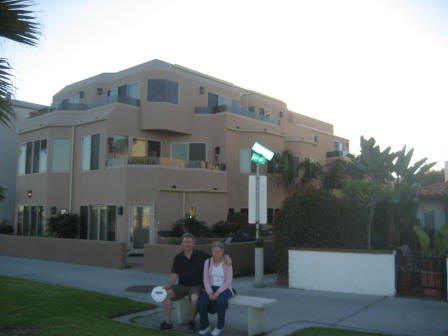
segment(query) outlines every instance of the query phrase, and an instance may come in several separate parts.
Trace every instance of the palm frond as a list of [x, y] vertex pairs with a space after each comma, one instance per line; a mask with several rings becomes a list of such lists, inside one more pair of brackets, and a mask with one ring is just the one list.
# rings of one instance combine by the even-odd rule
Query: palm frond
[[14, 120], [14, 113], [11, 107], [10, 101], [12, 94], [13, 96], [14, 87], [11, 82], [10, 78], [11, 74], [9, 72], [11, 68], [8, 61], [5, 59], [0, 58], [0, 123], [6, 126], [11, 127]]
[[20, 43], [32, 46], [38, 45], [37, 44], [40, 33], [40, 24], [36, 22], [36, 18], [33, 14], [33, 11], [27, 9], [34, 4], [32, 1], [10, 0], [0, 0], [0, 36]]

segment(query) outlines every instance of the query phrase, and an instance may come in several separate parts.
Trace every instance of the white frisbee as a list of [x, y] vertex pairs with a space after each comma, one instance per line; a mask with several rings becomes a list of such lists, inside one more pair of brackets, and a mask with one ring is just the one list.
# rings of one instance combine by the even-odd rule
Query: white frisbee
[[161, 286], [157, 286], [155, 287], [154, 287], [151, 293], [151, 296], [154, 301], [159, 303], [164, 301], [167, 295], [167, 293], [165, 289]]

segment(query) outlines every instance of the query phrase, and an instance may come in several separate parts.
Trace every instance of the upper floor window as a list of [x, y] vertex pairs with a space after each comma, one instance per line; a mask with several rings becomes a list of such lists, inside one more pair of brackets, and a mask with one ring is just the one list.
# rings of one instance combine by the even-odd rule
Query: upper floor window
[[312, 136], [312, 140], [314, 143], [318, 143], [318, 139], [317, 135], [313, 134]]
[[188, 161], [206, 161], [206, 143], [172, 143], [171, 146], [171, 157], [177, 159]]
[[64, 138], [60, 139], [52, 139], [52, 171], [54, 172], [65, 173], [69, 172], [70, 166], [70, 138]]
[[29, 174], [34, 173], [41, 173], [46, 172], [47, 168], [47, 139], [39, 140], [33, 142], [29, 142], [21, 146], [19, 152], [19, 162], [18, 166], [19, 170], [19, 175]]
[[263, 108], [259, 108], [259, 114], [260, 116], [264, 116], [265, 114], [265, 109]]
[[126, 158], [128, 157], [129, 137], [125, 135], [114, 135], [112, 139], [112, 145], [110, 149], [109, 147], [109, 151], [113, 151], [114, 155], [114, 158]]
[[148, 91], [147, 100], [150, 102], [166, 102], [171, 103], [177, 105], [179, 100], [178, 83], [176, 82], [163, 79], [148, 79]]
[[333, 145], [334, 149], [333, 147], [334, 151], [343, 151], [343, 143], [339, 142], [337, 142], [335, 141]]
[[92, 134], [94, 135], [83, 136], [82, 139], [82, 169], [83, 171], [92, 170], [98, 170], [99, 166], [99, 158], [100, 134]]
[[208, 92], [208, 105], [209, 113], [216, 113], [225, 111], [229, 102], [227, 98], [213, 93]]
[[251, 149], [240, 149], [240, 171], [241, 173], [245, 173], [256, 172], [256, 163], [251, 161], [251, 158], [253, 153]]

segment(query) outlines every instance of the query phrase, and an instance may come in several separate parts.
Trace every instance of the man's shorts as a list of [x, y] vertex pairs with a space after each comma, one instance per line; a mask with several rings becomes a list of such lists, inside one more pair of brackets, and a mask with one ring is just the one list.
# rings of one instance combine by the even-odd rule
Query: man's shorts
[[197, 294], [199, 298], [202, 290], [202, 286], [189, 286], [175, 285], [170, 288], [174, 291], [174, 296], [171, 300], [176, 301], [188, 295], [191, 299], [191, 294]]

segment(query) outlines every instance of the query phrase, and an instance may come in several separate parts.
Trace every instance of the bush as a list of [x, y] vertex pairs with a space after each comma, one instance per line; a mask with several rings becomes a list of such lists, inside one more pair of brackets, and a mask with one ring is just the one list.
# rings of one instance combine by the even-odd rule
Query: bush
[[55, 216], [51, 217], [48, 221], [47, 230], [52, 236], [59, 238], [77, 238], [79, 230], [79, 216], [76, 214], [62, 214]]
[[10, 224], [8, 220], [5, 219], [0, 222], [0, 234], [12, 234], [14, 233], [14, 229], [12, 225]]
[[240, 230], [240, 226], [238, 223], [234, 222], [229, 222], [221, 221], [216, 223], [215, 223], [210, 230], [211, 236], [216, 237], [226, 237], [233, 236], [234, 233]]
[[328, 191], [310, 188], [296, 192], [288, 197], [283, 204], [275, 226], [275, 248], [279, 275], [288, 275], [288, 249], [291, 247], [340, 248], [356, 249], [365, 248], [366, 222], [362, 210], [350, 200], [336, 197]]
[[178, 237], [182, 236], [186, 232], [188, 232], [195, 236], [201, 236], [203, 237], [209, 235], [210, 229], [206, 226], [205, 222], [197, 220], [195, 217], [191, 217], [187, 216], [187, 218], [176, 221], [171, 232], [173, 237]]

